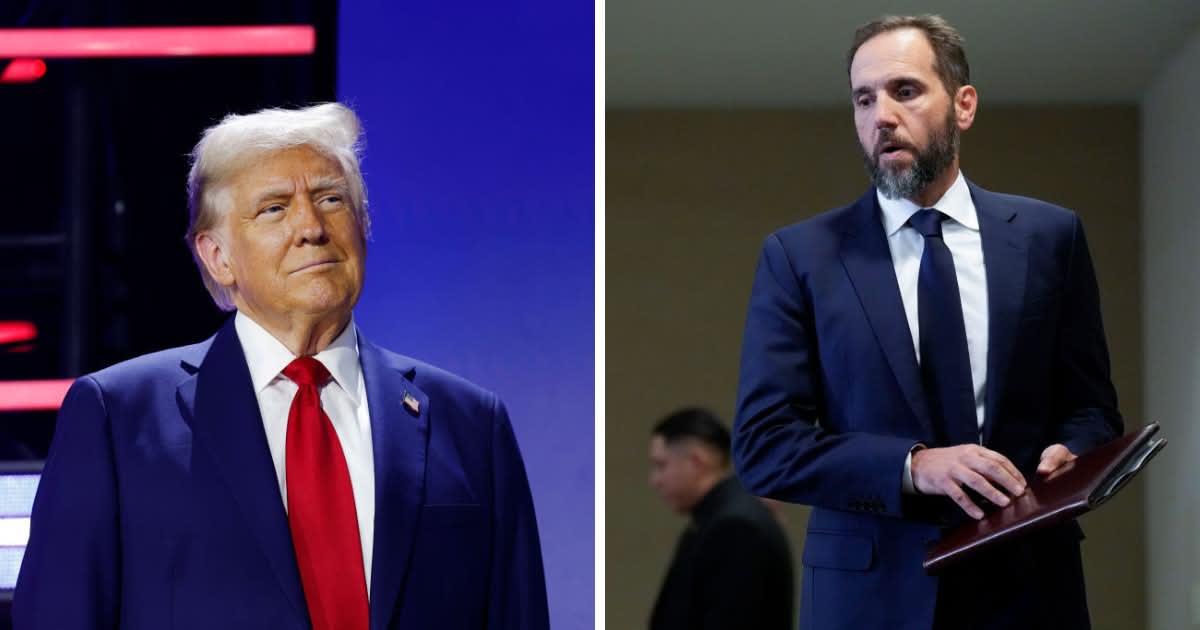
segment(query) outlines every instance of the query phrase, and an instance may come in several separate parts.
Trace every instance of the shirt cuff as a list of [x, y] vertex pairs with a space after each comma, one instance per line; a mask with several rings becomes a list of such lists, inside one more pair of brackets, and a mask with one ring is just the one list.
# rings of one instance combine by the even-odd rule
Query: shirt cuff
[[911, 462], [912, 454], [918, 450], [926, 448], [925, 445], [918, 443], [911, 448], [905, 459], [902, 481], [902, 491], [907, 494], [918, 494], [913, 483], [911, 471]]

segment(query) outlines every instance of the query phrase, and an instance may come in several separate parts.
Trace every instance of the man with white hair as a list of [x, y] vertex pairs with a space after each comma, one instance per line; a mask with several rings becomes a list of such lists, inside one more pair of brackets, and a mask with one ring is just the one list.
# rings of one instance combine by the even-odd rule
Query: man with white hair
[[207, 131], [195, 149], [188, 183], [191, 223], [186, 237], [206, 286], [220, 308], [236, 312], [215, 336], [201, 343], [142, 356], [78, 379], [64, 401], [37, 497], [12, 613], [18, 628], [303, 628], [349, 630], [396, 628], [548, 628], [548, 613], [536, 522], [526, 474], [504, 406], [495, 395], [439, 369], [375, 346], [354, 326], [351, 311], [361, 293], [369, 219], [358, 154], [360, 127], [355, 113], [337, 103], [296, 110], [269, 110], [227, 118]]

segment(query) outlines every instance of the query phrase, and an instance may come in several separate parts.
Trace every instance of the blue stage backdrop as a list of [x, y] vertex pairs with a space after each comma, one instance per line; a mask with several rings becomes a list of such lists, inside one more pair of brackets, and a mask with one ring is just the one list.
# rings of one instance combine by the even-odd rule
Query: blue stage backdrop
[[548, 0], [450, 3], [343, 0], [339, 8], [338, 95], [361, 115], [367, 132], [365, 170], [373, 220], [365, 289], [355, 315], [365, 334], [384, 346], [446, 368], [498, 393], [508, 406], [525, 459], [537, 509], [546, 569], [552, 627], [561, 630], [592, 627], [594, 598], [594, 190], [593, 3]]

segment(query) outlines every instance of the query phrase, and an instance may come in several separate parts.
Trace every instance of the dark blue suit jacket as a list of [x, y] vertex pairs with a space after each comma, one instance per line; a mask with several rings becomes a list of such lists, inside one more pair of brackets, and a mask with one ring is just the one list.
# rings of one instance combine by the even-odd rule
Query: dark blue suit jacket
[[[14, 600], [14, 627], [33, 629], [302, 629], [310, 627], [285, 512], [245, 359], [231, 319], [214, 337], [202, 343], [144, 356], [78, 379], [64, 401], [32, 515], [32, 529]], [[376, 508], [370, 601], [370, 628], [509, 629], [548, 628], [543, 570], [533, 506], [524, 468], [505, 409], [494, 395], [439, 369], [378, 348], [359, 335], [359, 348], [370, 412], [376, 483]], [[413, 413], [401, 403], [405, 392], [419, 400], [419, 413]]]
[[[813, 506], [805, 542], [801, 625], [803, 629], [930, 628], [940, 581], [921, 570], [927, 544], [940, 536], [939, 519], [959, 511], [943, 499], [911, 497], [901, 493], [904, 459], [915, 443], [936, 444], [922, 389], [920, 374], [874, 189], [852, 205], [779, 230], [766, 239], [758, 266], [746, 321], [733, 445], [736, 469], [750, 492]], [[970, 185], [980, 224], [989, 307], [986, 409], [982, 444], [1007, 456], [1030, 479], [1034, 474], [1042, 449], [1062, 442], [1078, 455], [1122, 433], [1123, 426], [1111, 381], [1095, 275], [1081, 225], [1075, 214], [1041, 201], [989, 192]], [[979, 618], [1001, 627], [1037, 627], [1056, 618], [1072, 629], [1088, 623], [1077, 544], [1082, 535], [1074, 522], [1013, 544], [966, 567], [959, 577], [979, 580], [968, 596]]]

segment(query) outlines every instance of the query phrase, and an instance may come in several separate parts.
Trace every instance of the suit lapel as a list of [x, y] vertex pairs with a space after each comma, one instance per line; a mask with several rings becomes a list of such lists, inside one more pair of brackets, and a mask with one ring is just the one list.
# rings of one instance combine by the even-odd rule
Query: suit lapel
[[968, 183], [979, 219], [988, 295], [988, 323], [987, 398], [983, 431], [983, 443], [988, 444], [995, 428], [997, 407], [1007, 373], [1024, 300], [1027, 260], [1027, 246], [1025, 237], [1015, 221], [1017, 213], [997, 196]]
[[879, 216], [880, 210], [872, 189], [853, 206], [841, 253], [843, 264], [889, 365], [912, 412], [924, 428], [932, 435], [932, 426], [929, 419], [911, 333], [909, 329], [886, 236]]
[[307, 611], [288, 524], [258, 405], [243, 352], [231, 317], [214, 338], [196, 374], [182, 383], [177, 390], [177, 399], [185, 415], [191, 414], [190, 422], [195, 441], [209, 455], [239, 507], [247, 525], [256, 538], [284, 593], [300, 619], [307, 620]]
[[387, 628], [403, 590], [424, 495], [426, 452], [431, 409], [429, 397], [411, 382], [417, 368], [392, 355], [388, 355], [365, 339], [359, 332], [359, 350], [369, 405], [376, 485], [374, 538], [370, 606], [371, 629], [378, 630]]

